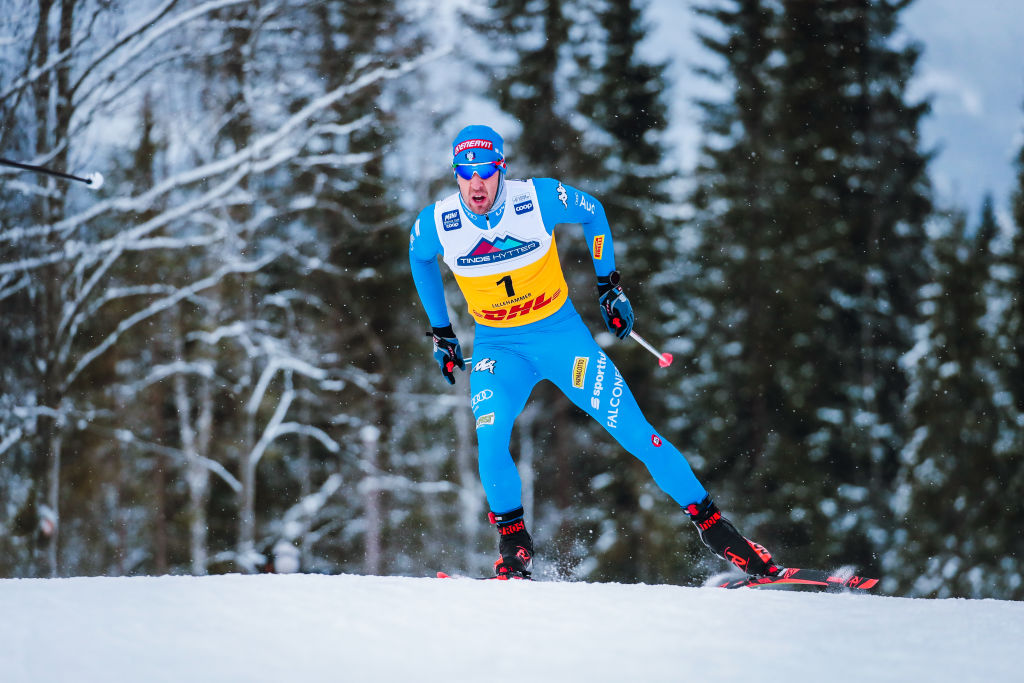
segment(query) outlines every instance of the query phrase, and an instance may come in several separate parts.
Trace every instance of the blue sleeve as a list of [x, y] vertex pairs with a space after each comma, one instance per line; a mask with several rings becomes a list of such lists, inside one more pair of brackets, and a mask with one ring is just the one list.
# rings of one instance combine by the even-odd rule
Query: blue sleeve
[[417, 292], [432, 327], [447, 327], [450, 323], [447, 310], [443, 283], [437, 257], [442, 252], [434, 221], [433, 204], [421, 211], [411, 229], [409, 255], [411, 272]]
[[615, 262], [611, 230], [602, 204], [595, 198], [589, 194], [552, 178], [535, 178], [533, 182], [538, 196], [539, 207], [544, 223], [550, 235], [556, 225], [564, 223], [578, 223], [582, 225], [597, 276], [605, 276], [615, 270]]

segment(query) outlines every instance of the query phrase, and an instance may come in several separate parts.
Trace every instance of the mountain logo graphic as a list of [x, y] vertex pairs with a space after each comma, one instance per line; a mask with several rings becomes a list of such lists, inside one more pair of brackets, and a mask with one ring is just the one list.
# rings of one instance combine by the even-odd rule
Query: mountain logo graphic
[[540, 243], [536, 241], [523, 241], [513, 236], [506, 236], [489, 240], [483, 237], [468, 254], [457, 258], [457, 264], [463, 266], [485, 265], [518, 257], [530, 252], [540, 247]]

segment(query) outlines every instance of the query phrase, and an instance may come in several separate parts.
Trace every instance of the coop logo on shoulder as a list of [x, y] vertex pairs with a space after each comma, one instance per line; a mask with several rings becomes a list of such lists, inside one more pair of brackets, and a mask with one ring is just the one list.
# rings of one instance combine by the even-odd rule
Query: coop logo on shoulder
[[519, 215], [533, 211], [534, 207], [531, 197], [527, 194], [523, 194], [515, 197], [513, 200], [513, 206], [515, 214]]
[[452, 231], [461, 228], [461, 218], [458, 210], [444, 212], [442, 215], [442, 223], [444, 231]]

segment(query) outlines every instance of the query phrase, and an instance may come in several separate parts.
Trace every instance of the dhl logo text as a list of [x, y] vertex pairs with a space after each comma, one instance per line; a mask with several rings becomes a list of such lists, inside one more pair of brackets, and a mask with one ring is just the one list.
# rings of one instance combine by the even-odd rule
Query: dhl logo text
[[545, 292], [525, 301], [508, 306], [504, 306], [480, 312], [474, 311], [477, 316], [487, 321], [497, 321], [510, 320], [519, 317], [524, 317], [547, 306], [558, 299], [562, 293], [560, 288], [549, 298]]

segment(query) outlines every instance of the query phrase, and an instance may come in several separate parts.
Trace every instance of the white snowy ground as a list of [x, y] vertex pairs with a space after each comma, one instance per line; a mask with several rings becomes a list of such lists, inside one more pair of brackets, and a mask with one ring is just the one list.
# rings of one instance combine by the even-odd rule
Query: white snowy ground
[[1024, 644], [1024, 603], [987, 600], [914, 600], [870, 595], [811, 593], [777, 589], [737, 590], [640, 585], [453, 580], [361, 576], [267, 575], [253, 576], [0, 580], [0, 682], [216, 682], [399, 681], [403, 683], [481, 681], [568, 681], [805, 682], [949, 681], [957, 683], [1022, 680], [1019, 658]]

